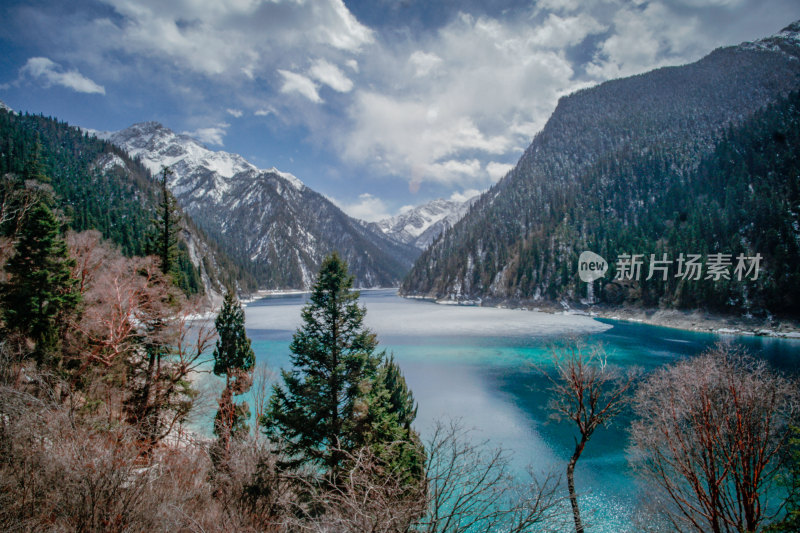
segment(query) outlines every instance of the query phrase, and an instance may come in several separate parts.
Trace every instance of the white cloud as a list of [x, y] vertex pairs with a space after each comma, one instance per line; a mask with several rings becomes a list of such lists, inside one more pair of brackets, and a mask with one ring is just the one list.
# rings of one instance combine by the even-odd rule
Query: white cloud
[[490, 177], [492, 181], [496, 182], [506, 175], [515, 165], [500, 163], [492, 161], [486, 165], [486, 170]]
[[475, 189], [469, 189], [462, 191], [457, 191], [453, 192], [449, 198], [449, 200], [459, 202], [465, 202], [470, 199], [482, 193], [482, 191]]
[[324, 100], [319, 96], [317, 85], [310, 79], [300, 74], [285, 70], [279, 68], [278, 72], [283, 78], [283, 83], [280, 90], [283, 93], [288, 94], [294, 92], [298, 93], [315, 103], [320, 103]]
[[31, 57], [20, 70], [20, 76], [26, 76], [43, 81], [45, 87], [49, 87], [53, 85], [57, 85], [65, 87], [81, 93], [98, 94], [105, 94], [105, 88], [79, 73], [77, 70], [64, 71], [60, 65], [45, 57]]
[[532, 41], [537, 45], [549, 48], [562, 48], [579, 44], [589, 35], [599, 33], [606, 30], [606, 27], [587, 13], [581, 13], [576, 16], [563, 18], [551, 13], [541, 26], [537, 28]]
[[414, 77], [422, 77], [427, 75], [435, 68], [442, 63], [442, 58], [432, 53], [428, 53], [418, 50], [411, 54], [408, 61], [414, 67]]
[[236, 118], [239, 118], [243, 116], [243, 111], [238, 109], [235, 109], [229, 108], [225, 110], [227, 111], [226, 112]]
[[312, 65], [309, 71], [309, 76], [339, 92], [346, 93], [353, 89], [353, 82], [336, 66], [323, 59], [317, 59]]
[[113, 8], [116, 16], [96, 18], [76, 32], [84, 43], [83, 53], [95, 55], [95, 62], [101, 62], [105, 51], [113, 50], [145, 62], [155, 60], [180, 73], [191, 72], [210, 77], [226, 75], [229, 82], [240, 80], [255, 80], [279, 68], [288, 68], [300, 53], [355, 54], [374, 41], [374, 32], [359, 22], [341, 0], [196, 0], [177, 2], [164, 2], [160, 0], [99, 0]]
[[426, 171], [428, 176], [440, 182], [448, 183], [457, 183], [478, 177], [481, 171], [481, 162], [477, 159], [473, 159], [465, 161], [453, 159], [438, 163], [433, 163], [427, 166]]
[[588, 73], [598, 79], [609, 79], [632, 75], [654, 69], [661, 66], [685, 63], [698, 59], [715, 47], [714, 38], [704, 31], [703, 25], [698, 17], [677, 14], [660, 2], [651, 2], [643, 9], [621, 9], [613, 16], [613, 32], [600, 46], [595, 58], [587, 68]]
[[562, 91], [579, 83], [564, 52], [540, 43], [546, 27], [554, 39], [568, 40], [564, 33], [577, 33], [570, 43], [604, 27], [585, 16], [567, 20], [549, 18], [537, 25], [527, 20], [501, 21], [486, 17], [478, 18], [462, 15], [439, 31], [423, 48], [416, 46], [411, 50], [381, 50], [362, 59], [362, 72], [378, 78], [371, 89], [355, 88], [353, 102], [348, 111], [351, 121], [341, 135], [340, 149], [348, 160], [376, 167], [379, 173], [408, 177], [412, 192], [425, 182], [484, 186], [496, 181], [497, 166], [485, 167], [493, 160], [517, 156], [546, 121]]
[[226, 123], [220, 123], [215, 126], [203, 128], [199, 128], [194, 131], [184, 131], [183, 134], [188, 135], [206, 144], [211, 145], [223, 146], [223, 139], [226, 134], [230, 124]]
[[346, 213], [352, 217], [370, 222], [375, 222], [390, 217], [387, 207], [381, 199], [368, 193], [363, 193], [358, 196], [358, 201], [350, 203], [341, 202], [334, 199], [331, 200]]

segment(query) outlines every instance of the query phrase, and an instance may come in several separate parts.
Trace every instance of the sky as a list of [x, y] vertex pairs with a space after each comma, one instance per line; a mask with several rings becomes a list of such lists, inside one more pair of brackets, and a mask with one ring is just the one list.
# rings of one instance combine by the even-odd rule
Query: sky
[[436, 198], [464, 199], [491, 186], [511, 169], [565, 94], [611, 79], [697, 60], [714, 49], [772, 35], [800, 17], [800, 0], [543, 0], [531, 2], [512, 0], [59, 0], [1, 0], [0, 11], [0, 100], [15, 110], [52, 116], [78, 126], [104, 131], [116, 131], [137, 122], [155, 120], [177, 132], [190, 134], [211, 149], [239, 153], [261, 168], [274, 167], [293, 174], [357, 218], [375, 221]]

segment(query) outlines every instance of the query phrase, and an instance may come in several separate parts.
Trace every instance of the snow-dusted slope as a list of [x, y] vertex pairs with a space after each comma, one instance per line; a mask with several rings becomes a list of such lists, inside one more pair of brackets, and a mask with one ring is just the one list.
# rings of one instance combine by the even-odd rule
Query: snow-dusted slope
[[329, 201], [306, 186], [294, 176], [274, 169], [259, 169], [239, 155], [208, 149], [189, 136], [178, 134], [156, 122], [144, 122], [110, 134], [100, 134], [138, 158], [156, 176], [165, 165], [173, 171], [168, 184], [182, 206], [202, 228], [245, 268], [254, 273], [264, 288], [309, 288], [322, 259], [331, 250], [337, 250], [349, 263], [357, 285], [363, 287], [396, 286], [417, 255], [413, 249], [394, 242], [375, 229], [366, 227], [343, 213]]
[[14, 110], [5, 104], [4, 102], [0, 101], [0, 110], [4, 110], [10, 113], [14, 113]]
[[453, 225], [464, 216], [478, 196], [477, 195], [465, 201], [460, 201], [437, 199], [402, 213], [396, 216], [379, 221], [377, 225], [383, 233], [400, 242], [413, 245], [420, 249], [424, 249], [444, 231]]

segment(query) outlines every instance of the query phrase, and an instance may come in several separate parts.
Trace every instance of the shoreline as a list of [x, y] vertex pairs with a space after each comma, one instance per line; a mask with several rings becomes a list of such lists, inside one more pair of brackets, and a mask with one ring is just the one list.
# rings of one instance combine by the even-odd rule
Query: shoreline
[[571, 314], [637, 323], [683, 330], [724, 335], [733, 335], [767, 337], [800, 340], [800, 322], [784, 318], [761, 318], [727, 315], [700, 310], [685, 310], [631, 307], [610, 308], [602, 307], [585, 307], [573, 308], [566, 302], [557, 303], [547, 302], [523, 304], [522, 302], [469, 300], [459, 301], [416, 295], [402, 295], [398, 294], [401, 298], [428, 301], [441, 305], [455, 305], [489, 307], [517, 309], [555, 314]]

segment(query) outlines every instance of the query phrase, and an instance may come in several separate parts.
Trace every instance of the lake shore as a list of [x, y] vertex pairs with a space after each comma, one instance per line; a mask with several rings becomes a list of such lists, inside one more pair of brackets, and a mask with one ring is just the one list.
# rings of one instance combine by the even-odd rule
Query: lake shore
[[645, 308], [629, 306], [621, 307], [587, 306], [572, 307], [566, 301], [559, 304], [551, 302], [536, 302], [530, 303], [505, 300], [491, 301], [484, 300], [460, 301], [413, 295], [399, 295], [404, 298], [429, 301], [442, 305], [455, 305], [478, 306], [521, 309], [557, 314], [568, 314], [585, 315], [593, 317], [625, 321], [692, 331], [731, 335], [763, 336], [781, 338], [800, 339], [800, 321], [782, 318], [763, 318], [728, 315], [700, 310], [688, 310]]
[[686, 311], [682, 310], [658, 309], [619, 308], [611, 309], [593, 310], [588, 314], [602, 318], [628, 321], [692, 331], [717, 333], [722, 334], [760, 336], [800, 339], [800, 324], [793, 320], [773, 318], [769, 319], [741, 316], [725, 315], [698, 310]]

